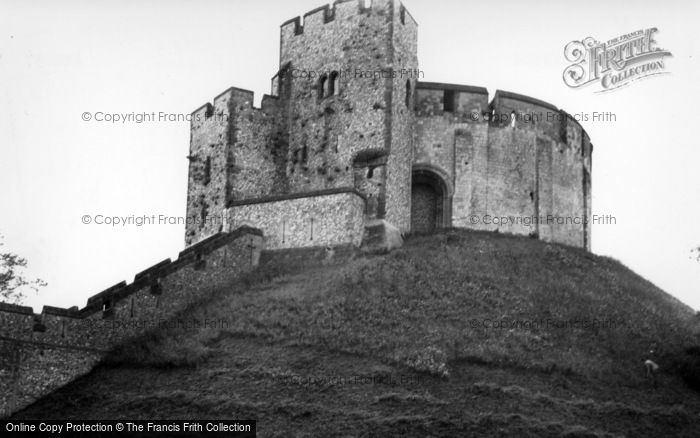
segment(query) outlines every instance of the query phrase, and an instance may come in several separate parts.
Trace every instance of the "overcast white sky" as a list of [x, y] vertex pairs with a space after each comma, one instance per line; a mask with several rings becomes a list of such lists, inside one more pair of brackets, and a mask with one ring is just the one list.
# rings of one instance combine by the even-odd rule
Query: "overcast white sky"
[[[317, 0], [291, 1], [40, 1], [26, 2], [1, 0], [0, 5], [0, 188], [2, 195], [0, 226], [6, 248], [29, 258], [29, 275], [44, 278], [50, 285], [28, 299], [28, 305], [84, 306], [86, 298], [169, 256], [175, 258], [184, 245], [184, 227], [176, 225], [114, 227], [81, 223], [82, 215], [185, 215], [189, 126], [188, 122], [130, 123], [84, 122], [83, 112], [127, 113], [158, 112], [188, 114], [230, 86], [254, 90], [258, 104], [278, 66], [280, 23], [324, 4]], [[419, 63], [427, 81], [486, 86], [491, 96], [498, 89], [534, 96], [575, 114], [609, 110], [616, 114], [616, 122], [583, 122], [595, 145], [593, 171], [593, 213], [615, 215], [618, 224], [593, 226], [593, 252], [614, 257], [695, 309], [700, 309], [700, 263], [690, 260], [690, 249], [700, 244], [700, 149], [697, 141], [700, 53], [695, 27], [700, 11], [695, 1], [510, 1], [404, 1], [419, 25]], [[674, 54], [665, 63], [671, 74], [643, 80], [610, 94], [594, 94], [592, 89], [569, 89], [561, 79], [567, 63], [562, 52], [568, 42], [591, 36], [601, 41], [648, 27], [658, 27], [656, 42]]]

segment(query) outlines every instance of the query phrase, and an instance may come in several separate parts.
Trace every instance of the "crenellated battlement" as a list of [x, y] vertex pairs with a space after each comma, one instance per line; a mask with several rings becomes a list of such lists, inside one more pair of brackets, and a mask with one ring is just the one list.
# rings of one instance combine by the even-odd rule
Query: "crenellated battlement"
[[253, 110], [268, 115], [276, 109], [276, 104], [278, 100], [277, 96], [265, 94], [263, 96], [261, 106], [256, 108], [254, 105], [255, 93], [250, 90], [234, 87], [230, 87], [215, 97], [212, 101], [204, 104], [191, 113], [191, 124], [192, 128], [201, 126], [203, 121], [211, 120], [228, 121], [233, 111]]
[[491, 115], [491, 123], [495, 126], [508, 127], [537, 131], [552, 138], [566, 143], [566, 116], [555, 106], [542, 100], [519, 94], [501, 90], [497, 90], [490, 105]]
[[337, 0], [333, 3], [318, 7], [305, 13], [301, 16], [294, 17], [286, 21], [280, 25], [281, 31], [283, 36], [300, 35], [304, 34], [305, 25], [307, 29], [332, 22], [337, 19], [342, 20], [354, 15], [365, 14], [372, 10], [373, 5], [377, 10], [377, 1], [371, 2], [367, 6], [365, 0]]
[[[0, 400], [0, 417], [29, 403], [38, 397], [88, 371], [114, 346], [158, 326], [160, 322], [168, 320], [192, 303], [206, 296], [217, 287], [230, 284], [237, 276], [257, 266], [262, 246], [262, 231], [248, 227], [241, 227], [229, 233], [218, 233], [184, 249], [174, 261], [166, 259], [136, 274], [132, 283], [120, 282], [88, 298], [86, 306], [81, 309], [74, 307], [66, 309], [44, 305], [41, 313], [35, 314], [31, 307], [0, 303], [0, 372], [4, 376], [0, 383], [0, 392], [8, 395]], [[53, 361], [52, 367], [47, 369], [41, 365], [47, 360]]]
[[[385, 6], [393, 0], [336, 0], [335, 2], [315, 8], [305, 13], [301, 16], [294, 17], [282, 23], [280, 26], [284, 33], [291, 35], [300, 35], [304, 33], [305, 27], [315, 27], [335, 21], [349, 18], [358, 15], [367, 14], [373, 11], [381, 13], [385, 13]], [[397, 2], [400, 21], [405, 24], [408, 21], [416, 25], [418, 24], [413, 17], [401, 2]]]
[[0, 302], [0, 312], [6, 312], [22, 314], [33, 314], [33, 310], [31, 307], [19, 305], [8, 303]]
[[496, 107], [497, 107], [508, 101], [513, 101], [528, 105], [546, 109], [557, 112], [559, 111], [557, 107], [545, 101], [521, 94], [500, 90], [496, 90], [492, 103]]
[[590, 158], [592, 151], [588, 134], [578, 120], [567, 112], [547, 102], [528, 96], [501, 90], [497, 90], [490, 105], [492, 117], [491, 123], [495, 126], [510, 127], [535, 131], [560, 143], [562, 148], [580, 154], [584, 157]]
[[[299, 61], [290, 55], [290, 45], [299, 44], [307, 38], [316, 39], [322, 35], [327, 44], [343, 45], [350, 29], [364, 23], [372, 27], [377, 23], [394, 22], [394, 32], [399, 32], [400, 26], [410, 28], [415, 30], [417, 23], [401, 2], [394, 0], [375, 0], [371, 1], [355, 0], [340, 0], [328, 5], [321, 6], [296, 17], [289, 19], [280, 25], [280, 65], [289, 61]], [[387, 32], [385, 27], [381, 32]]]
[[[257, 236], [262, 236], [262, 231], [244, 226], [229, 233], [219, 233], [211, 236], [181, 251], [178, 258], [174, 261], [166, 259], [136, 274], [133, 281], [129, 283], [122, 281], [88, 298], [86, 306], [80, 310], [75, 306], [68, 309], [50, 306], [43, 306], [41, 313], [34, 313], [32, 307], [0, 302], [0, 321], [7, 322], [5, 313], [15, 315], [10, 317], [12, 320], [46, 321], [54, 317], [72, 318], [76, 320], [88, 318], [100, 312], [102, 316], [109, 312], [105, 305], [109, 303], [109, 307], [119, 305], [121, 301], [125, 300], [146, 287], [150, 287], [159, 282], [166, 277], [190, 265], [199, 263], [201, 266], [194, 268], [199, 270], [205, 266], [207, 257], [217, 250], [246, 235]], [[30, 331], [35, 331], [33, 326], [24, 338], [30, 339]], [[0, 331], [0, 337], [8, 334]], [[32, 325], [27, 323], [27, 327]]]
[[[259, 109], [254, 104], [255, 95], [253, 91], [234, 87], [230, 87], [215, 97], [211, 103], [207, 103], [191, 114], [190, 135], [188, 199], [188, 215], [201, 218], [198, 222], [188, 222], [185, 243], [189, 245], [207, 236], [220, 232], [223, 228], [222, 217], [226, 203], [249, 192], [256, 195], [268, 193], [270, 185], [280, 184], [279, 162], [286, 157], [283, 144], [277, 140], [277, 118], [280, 100], [277, 96], [264, 95]], [[242, 181], [258, 177], [265, 170], [271, 175], [262, 182], [257, 181], [246, 188]], [[209, 221], [204, 218], [217, 216], [219, 220]]]
[[520, 94], [497, 89], [492, 100], [488, 102], [488, 90], [483, 87], [443, 83], [419, 82], [415, 85], [417, 97], [415, 107], [416, 115], [420, 117], [443, 116], [455, 123], [482, 124], [495, 128], [512, 128], [532, 131], [561, 143], [564, 149], [576, 150], [589, 158], [592, 151], [587, 133], [578, 120], [565, 111], [545, 101]]

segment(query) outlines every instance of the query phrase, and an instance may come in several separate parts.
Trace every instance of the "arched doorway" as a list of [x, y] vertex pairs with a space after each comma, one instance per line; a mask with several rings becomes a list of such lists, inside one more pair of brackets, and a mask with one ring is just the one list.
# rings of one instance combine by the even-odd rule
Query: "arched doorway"
[[450, 203], [450, 196], [449, 189], [443, 178], [434, 171], [427, 168], [414, 168], [412, 176], [411, 219], [411, 232], [431, 232], [438, 228], [449, 227], [451, 220]]

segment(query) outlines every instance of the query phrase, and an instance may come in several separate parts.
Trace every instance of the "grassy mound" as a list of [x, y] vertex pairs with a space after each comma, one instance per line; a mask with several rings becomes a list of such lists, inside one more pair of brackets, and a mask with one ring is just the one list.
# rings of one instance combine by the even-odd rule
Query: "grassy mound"
[[[700, 418], [700, 396], [686, 385], [697, 364], [684, 359], [698, 342], [693, 311], [614, 260], [569, 247], [500, 234], [451, 230], [434, 235], [411, 237], [403, 248], [386, 255], [359, 257], [341, 265], [322, 266], [297, 272], [293, 267], [270, 264], [186, 311], [179, 318], [185, 322], [153, 332], [114, 351], [102, 369], [58, 392], [64, 397], [80, 400], [88, 392], [111, 382], [146, 381], [156, 373], [168, 376], [167, 391], [156, 400], [140, 394], [143, 388], [120, 389], [104, 404], [121, 413], [174, 416], [178, 412], [196, 412], [212, 418], [222, 404], [230, 407], [224, 414], [259, 419], [260, 430], [303, 430], [321, 418], [330, 423], [325, 434], [371, 434], [382, 429], [386, 434], [447, 435], [470, 433], [493, 435], [516, 433], [525, 436], [598, 436], [635, 430], [643, 435], [650, 431], [684, 433]], [[43, 409], [68, 415], [82, 409], [99, 419], [99, 411], [79, 401], [67, 407], [51, 396], [17, 415], [27, 418]], [[645, 377], [643, 361], [649, 357], [662, 366], [655, 389]], [[236, 394], [219, 400], [221, 378], [230, 383]], [[357, 386], [358, 376], [370, 385]]]
[[209, 326], [194, 330], [182, 327], [153, 334], [146, 344], [131, 344], [132, 363], [189, 364], [206, 357], [206, 343], [217, 336], [253, 337], [289, 345], [314, 346], [406, 364], [414, 369], [448, 377], [450, 361], [465, 361], [577, 373], [597, 378], [636, 381], [643, 377], [642, 364], [646, 357], [669, 365], [673, 357], [690, 345], [694, 313], [687, 307], [612, 259], [595, 256], [579, 249], [491, 233], [450, 231], [434, 236], [415, 237], [403, 248], [388, 255], [357, 259], [340, 268], [309, 273], [302, 285], [285, 285], [285, 275], [271, 282], [264, 271], [257, 273], [264, 281], [245, 294], [222, 294], [185, 312], [190, 319], [226, 322], [219, 331]]

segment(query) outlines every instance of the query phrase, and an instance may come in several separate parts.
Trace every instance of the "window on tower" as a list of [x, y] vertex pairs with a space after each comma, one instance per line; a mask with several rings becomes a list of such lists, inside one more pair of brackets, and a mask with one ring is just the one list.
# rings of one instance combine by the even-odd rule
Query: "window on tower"
[[444, 90], [443, 99], [443, 111], [446, 112], [453, 112], [455, 108], [455, 94], [453, 90]]
[[405, 103], [406, 107], [410, 108], [411, 92], [411, 85], [410, 80], [407, 80], [406, 82], [405, 97]]
[[324, 73], [320, 78], [317, 86], [318, 88], [318, 100], [328, 97], [339, 94], [340, 88], [340, 75], [338, 71], [331, 71], [329, 75]]
[[329, 87], [329, 91], [328, 95], [330, 96], [335, 95], [339, 93], [339, 75], [338, 71], [332, 71], [330, 75]]
[[326, 74], [324, 74], [319, 78], [318, 89], [318, 98], [321, 99], [325, 97], [328, 84], [328, 78]]

